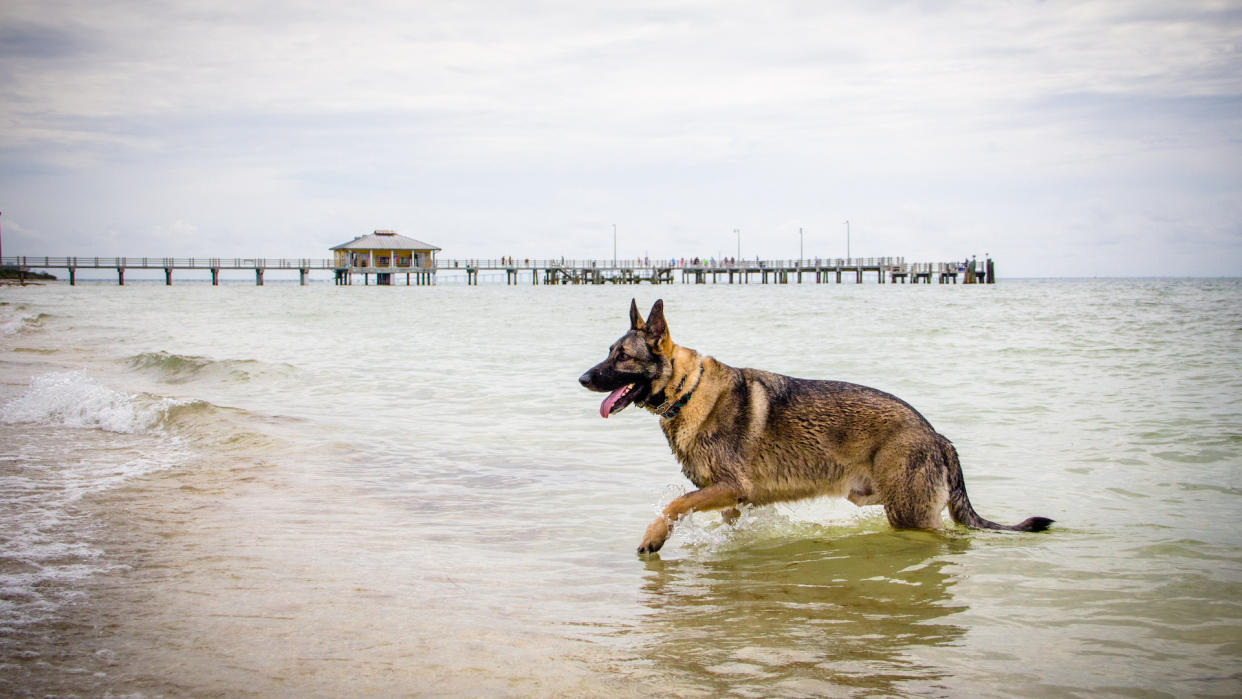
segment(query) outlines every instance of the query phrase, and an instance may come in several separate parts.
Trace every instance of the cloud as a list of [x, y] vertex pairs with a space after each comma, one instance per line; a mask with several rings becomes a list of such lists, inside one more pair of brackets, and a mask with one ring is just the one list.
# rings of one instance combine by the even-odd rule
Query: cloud
[[88, 52], [93, 45], [87, 38], [64, 27], [20, 20], [15, 20], [0, 26], [0, 57], [8, 61], [25, 59], [44, 60], [77, 57]]
[[[866, 253], [956, 258], [968, 249], [1019, 258], [1005, 268], [1033, 274], [1060, 274], [1066, 258], [1091, 252], [1110, 264], [1117, 239], [1161, 236], [1214, 250], [1216, 270], [1240, 268], [1235, 214], [1242, 199], [1242, 13], [1213, 3], [944, 3], [599, 3], [565, 2], [351, 3], [348, 7], [244, 2], [92, 3], [9, 2], [0, 12], [0, 51], [7, 74], [0, 84], [0, 207], [30, 230], [52, 231], [66, 253], [94, 245], [98, 254], [183, 254], [138, 248], [185, 242], [159, 235], [181, 222], [198, 254], [233, 255], [232, 246], [262, 247], [267, 255], [306, 256], [374, 227], [396, 227], [441, 245], [451, 255], [609, 255], [612, 223], [631, 254], [714, 254], [734, 248], [733, 229], [741, 227], [747, 254], [796, 255], [798, 225], [819, 254], [835, 254], [842, 222], [850, 217]], [[1143, 245], [1147, 257], [1126, 267], [1151, 274], [1164, 268], [1157, 246]]]

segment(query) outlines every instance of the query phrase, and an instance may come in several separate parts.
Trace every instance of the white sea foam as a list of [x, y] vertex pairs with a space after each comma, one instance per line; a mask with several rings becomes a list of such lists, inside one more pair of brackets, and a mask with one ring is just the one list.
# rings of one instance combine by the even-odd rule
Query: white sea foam
[[33, 379], [26, 392], [0, 408], [0, 421], [11, 424], [32, 423], [63, 427], [95, 429], [127, 434], [143, 432], [155, 426], [164, 419], [170, 409], [182, 403], [170, 399], [146, 398], [117, 391], [102, 385], [82, 370], [43, 374]]

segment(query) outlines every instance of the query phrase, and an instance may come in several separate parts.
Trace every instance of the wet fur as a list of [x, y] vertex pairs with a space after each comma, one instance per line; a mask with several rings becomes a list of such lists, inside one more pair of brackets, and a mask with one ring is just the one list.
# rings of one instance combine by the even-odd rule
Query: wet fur
[[674, 500], [648, 528], [638, 549], [642, 554], [660, 550], [677, 518], [694, 510], [725, 509], [727, 517], [736, 516], [736, 506], [745, 503], [760, 505], [820, 496], [845, 496], [857, 505], [882, 504], [893, 528], [940, 528], [942, 511], [947, 506], [954, 521], [972, 528], [1043, 531], [1053, 520], [1035, 516], [1013, 526], [997, 524], [978, 516], [968, 499], [956, 450], [921, 414], [901, 399], [873, 388], [844, 382], [800, 379], [760, 370], [734, 368], [671, 341], [661, 301], [657, 301], [644, 321], [632, 301], [630, 330], [610, 348], [609, 357], [579, 378], [584, 387], [605, 392], [633, 383], [632, 402], [653, 412], [690, 392], [690, 398], [675, 417], [662, 417], [659, 423], [684, 474], [699, 489]]

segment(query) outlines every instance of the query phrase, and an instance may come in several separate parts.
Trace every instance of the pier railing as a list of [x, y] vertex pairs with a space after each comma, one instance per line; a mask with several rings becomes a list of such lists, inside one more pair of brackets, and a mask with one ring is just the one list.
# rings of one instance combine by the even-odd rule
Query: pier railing
[[297, 270], [304, 285], [313, 270], [333, 270], [338, 284], [351, 284], [352, 276], [360, 276], [366, 284], [373, 274], [379, 284], [390, 284], [398, 275], [405, 275], [407, 283], [434, 284], [438, 273], [463, 272], [469, 284], [478, 284], [480, 273], [505, 273], [506, 283], [517, 283], [518, 274], [529, 274], [533, 284], [673, 282], [675, 273], [680, 272], [683, 283], [715, 283], [721, 274], [732, 284], [735, 277], [748, 284], [754, 274], [766, 285], [770, 276], [776, 283], [801, 282], [807, 273], [819, 284], [831, 275], [838, 284], [846, 273], [861, 284], [864, 274], [875, 274], [877, 282], [954, 282], [961, 274], [968, 284], [976, 281], [961, 262], [906, 262], [905, 257], [813, 258], [794, 259], [636, 258], [441, 258], [422, 264], [400, 264], [408, 258], [389, 258], [381, 266], [368, 256], [348, 259], [239, 257], [229, 258], [30, 256], [0, 257], [0, 266], [19, 270], [68, 269], [70, 285], [74, 283], [78, 269], [115, 269], [119, 283], [123, 284], [126, 270], [163, 270], [166, 284], [171, 284], [174, 270], [210, 270], [213, 284], [218, 284], [221, 270], [253, 270], [257, 284], [262, 285], [265, 270]]
[[685, 269], [734, 269], [803, 269], [830, 268], [854, 269], [860, 267], [869, 269], [898, 267], [905, 264], [904, 257], [825, 258], [749, 260], [732, 260], [669, 258], [632, 258], [602, 259], [592, 258], [582, 259], [550, 258], [540, 259], [516, 258], [469, 258], [437, 259], [435, 265], [436, 270], [467, 269], [588, 269], [634, 269], [638, 268]]
[[[621, 258], [616, 259], [518, 258], [464, 258], [436, 259], [434, 264], [426, 267], [395, 264], [381, 265], [364, 264], [342, 265], [331, 259], [242, 257], [226, 258], [131, 257], [39, 256], [7, 256], [0, 259], [0, 266], [33, 269], [43, 268], [154, 269], [223, 269], [244, 270], [263, 269], [318, 270], [341, 269], [420, 269], [440, 271], [474, 269], [624, 269], [647, 268], [676, 269], [811, 269], [900, 268], [906, 264], [903, 257], [828, 258], [748, 260]], [[931, 266], [951, 263], [913, 263]]]
[[0, 259], [0, 266], [30, 268], [95, 268], [106, 269], [119, 268], [142, 269], [241, 269], [245, 270], [260, 269], [334, 269], [331, 259], [247, 258], [181, 258], [159, 257], [95, 257], [7, 256]]

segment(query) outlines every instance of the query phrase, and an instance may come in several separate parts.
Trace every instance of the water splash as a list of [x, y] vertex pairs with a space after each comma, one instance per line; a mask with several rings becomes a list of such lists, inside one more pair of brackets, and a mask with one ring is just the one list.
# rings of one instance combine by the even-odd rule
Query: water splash
[[[881, 506], [859, 508], [841, 499], [818, 498], [799, 502], [760, 506], [744, 505], [738, 508], [738, 517], [727, 520], [717, 511], [692, 513], [678, 520], [672, 542], [683, 549], [708, 554], [798, 540], [833, 538], [874, 531], [888, 531], [888, 525]], [[659, 514], [668, 503], [685, 492], [684, 487], [671, 485], [665, 488], [654, 514]]]

